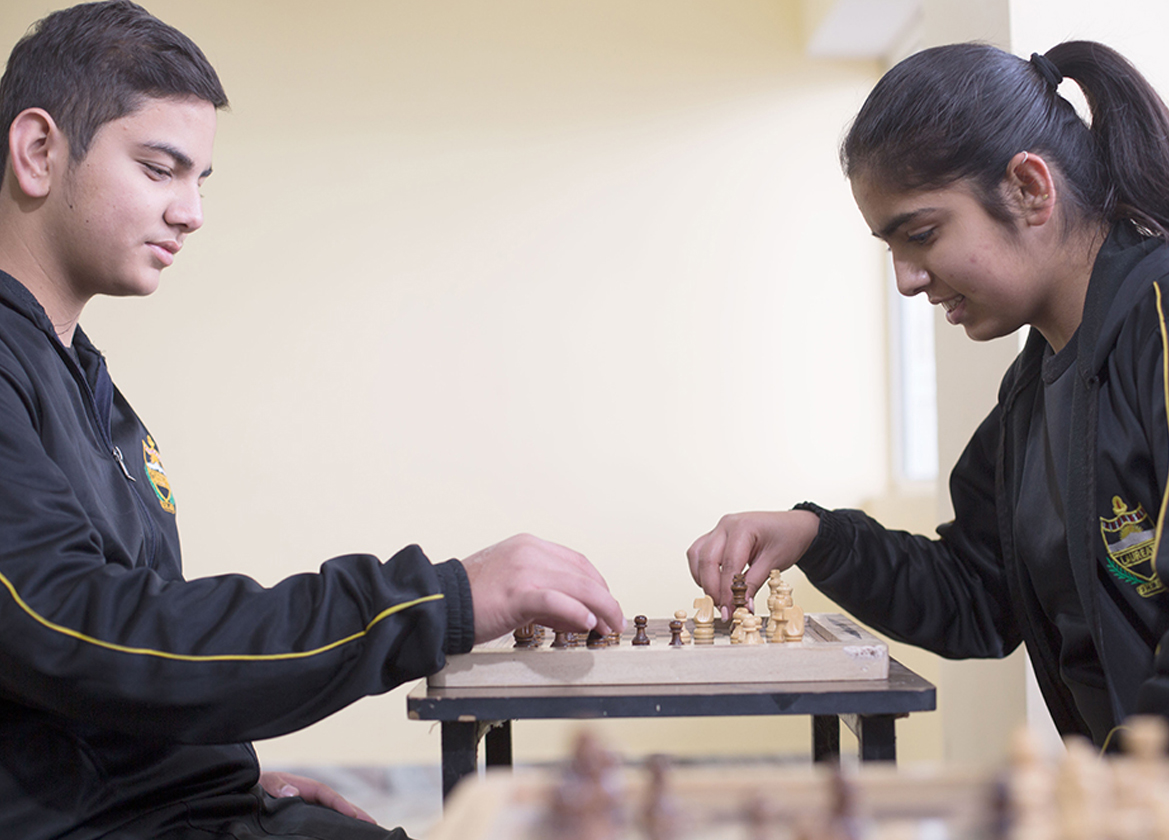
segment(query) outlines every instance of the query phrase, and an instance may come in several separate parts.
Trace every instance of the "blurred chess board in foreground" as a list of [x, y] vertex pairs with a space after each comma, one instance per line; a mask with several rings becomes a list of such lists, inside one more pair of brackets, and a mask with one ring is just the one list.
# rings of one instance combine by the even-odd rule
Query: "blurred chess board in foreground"
[[1012, 763], [999, 771], [946, 768], [908, 768], [869, 764], [851, 769], [822, 764], [793, 767], [673, 767], [660, 756], [639, 767], [623, 766], [584, 729], [569, 762], [558, 772], [490, 771], [485, 778], [464, 781], [447, 805], [445, 816], [427, 840], [795, 840], [1169, 840], [1169, 761], [1165, 756], [1166, 726], [1161, 718], [1139, 718], [1125, 728], [1125, 755], [1102, 757], [1085, 741], [1071, 740], [1061, 756], [1042, 756], [1026, 732], [1018, 734]]

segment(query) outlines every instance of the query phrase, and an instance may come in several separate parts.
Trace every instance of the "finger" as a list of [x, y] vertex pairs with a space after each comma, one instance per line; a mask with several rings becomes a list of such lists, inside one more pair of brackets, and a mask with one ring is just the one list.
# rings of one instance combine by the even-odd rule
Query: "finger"
[[[578, 574], [571, 570], [544, 565], [528, 581], [525, 589], [545, 593], [561, 593], [568, 596], [570, 600], [580, 603], [591, 613], [591, 619], [585, 616], [586, 625], [580, 629], [589, 629], [593, 626], [604, 625], [609, 631], [623, 627], [624, 617], [619, 604], [613, 596], [604, 580], [593, 575]], [[560, 605], [564, 603], [556, 599], [550, 603]], [[579, 611], [573, 609], [574, 617], [579, 615]], [[527, 616], [520, 616], [527, 621]]]
[[307, 802], [329, 808], [340, 813], [366, 822], [375, 823], [373, 817], [355, 805], [326, 784], [305, 778], [300, 780], [300, 796]]
[[[754, 561], [757, 542], [753, 529], [746, 527], [739, 527], [732, 530], [729, 534], [723, 556], [721, 582], [725, 596], [728, 600], [722, 603], [729, 603], [731, 598], [731, 586], [734, 575], [740, 573]], [[749, 605], [754, 592], [749, 587], [747, 592]]]
[[699, 569], [699, 583], [703, 590], [714, 599], [716, 604], [723, 604], [720, 581], [726, 535], [723, 528], [719, 528], [709, 534], [700, 550], [698, 559]]
[[607, 591], [596, 587], [589, 582], [580, 581], [570, 592], [559, 588], [542, 588], [524, 592], [517, 606], [532, 620], [556, 630], [575, 631], [579, 632], [595, 629], [603, 634], [623, 628], [624, 618], [620, 606]]
[[706, 547], [714, 531], [705, 534], [695, 540], [687, 550], [686, 554], [691, 575], [694, 582], [701, 587], [702, 583], [701, 570], [701, 558], [706, 555]]
[[608, 591], [608, 585], [602, 574], [596, 568], [583, 554], [559, 544], [542, 541], [557, 556], [571, 564], [575, 569], [588, 577]]

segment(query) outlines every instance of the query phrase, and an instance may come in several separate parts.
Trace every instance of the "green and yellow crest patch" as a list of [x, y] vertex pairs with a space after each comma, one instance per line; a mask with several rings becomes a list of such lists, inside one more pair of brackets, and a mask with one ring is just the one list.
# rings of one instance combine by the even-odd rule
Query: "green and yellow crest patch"
[[1131, 512], [1119, 495], [1112, 498], [1114, 517], [1100, 519], [1101, 532], [1108, 555], [1108, 569], [1114, 577], [1135, 587], [1140, 596], [1147, 598], [1166, 590], [1156, 571], [1154, 554], [1156, 525], [1151, 521], [1141, 505]]

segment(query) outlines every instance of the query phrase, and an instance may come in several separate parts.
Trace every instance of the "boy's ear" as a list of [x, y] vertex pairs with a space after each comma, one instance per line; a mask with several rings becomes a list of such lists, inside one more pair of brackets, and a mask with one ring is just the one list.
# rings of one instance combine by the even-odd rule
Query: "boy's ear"
[[48, 195], [59, 162], [68, 158], [68, 146], [64, 136], [48, 113], [41, 108], [29, 108], [17, 115], [9, 129], [9, 158], [8, 162], [20, 191], [30, 198], [43, 198]]
[[1023, 151], [1016, 154], [1008, 164], [1005, 181], [1009, 196], [1019, 217], [1028, 225], [1043, 225], [1050, 219], [1054, 211], [1056, 196], [1055, 180], [1045, 160], [1039, 154]]

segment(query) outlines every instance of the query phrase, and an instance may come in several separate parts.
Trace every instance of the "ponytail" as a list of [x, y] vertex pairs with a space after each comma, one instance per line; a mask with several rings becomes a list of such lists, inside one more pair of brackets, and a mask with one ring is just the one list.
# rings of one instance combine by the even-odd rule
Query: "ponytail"
[[[839, 155], [847, 177], [868, 176], [893, 189], [936, 189], [964, 179], [971, 181], [988, 213], [1003, 222], [1013, 219], [1000, 188], [1009, 162], [1020, 150], [1040, 153], [1054, 167], [1067, 204], [1069, 224], [1129, 218], [1163, 238], [1169, 230], [1169, 110], [1141, 74], [1117, 52], [1096, 42], [1066, 42], [1028, 61], [985, 44], [956, 44], [922, 51], [897, 64], [878, 82], [848, 131]], [[1084, 91], [1093, 117], [1089, 128], [1056, 88], [1062, 76], [1076, 81]]]
[[1105, 174], [1106, 193], [1099, 209], [1102, 217], [1108, 220], [1130, 218], [1163, 237], [1169, 229], [1169, 109], [1140, 72], [1119, 53], [1101, 44], [1088, 41], [1069, 41], [1052, 48], [1046, 56], [1065, 77], [1075, 80], [1085, 95], [1091, 114], [1091, 130]]

